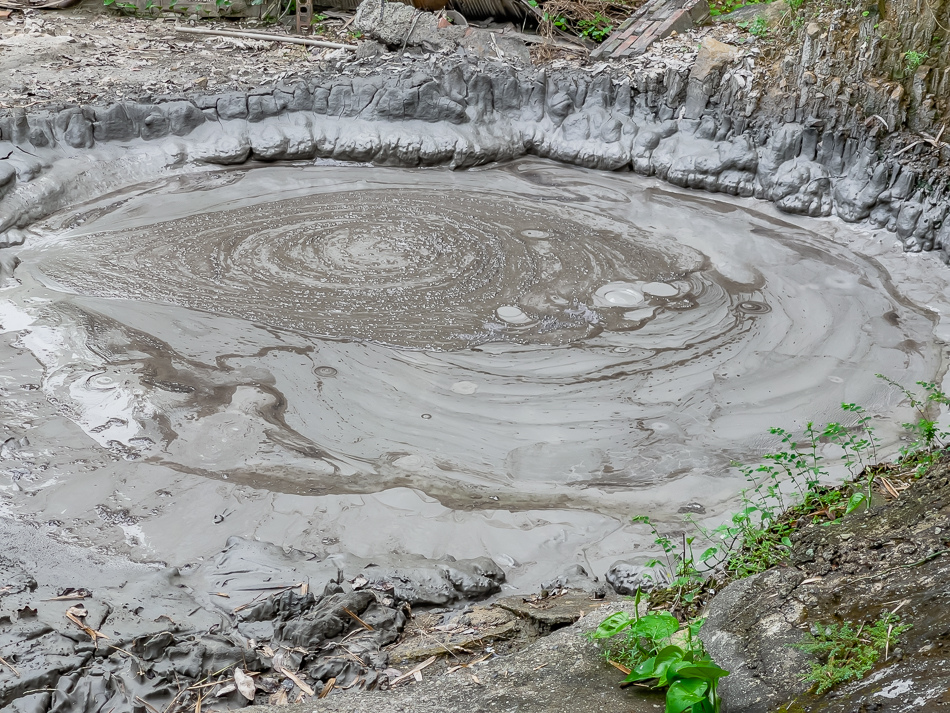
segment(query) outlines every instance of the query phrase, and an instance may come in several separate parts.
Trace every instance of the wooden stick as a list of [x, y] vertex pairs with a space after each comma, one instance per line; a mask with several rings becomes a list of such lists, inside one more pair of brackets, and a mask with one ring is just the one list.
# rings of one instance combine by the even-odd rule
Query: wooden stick
[[9, 668], [14, 674], [17, 678], [21, 677], [19, 671], [11, 664], [1, 657], [0, 658], [0, 664], [1, 664]]
[[179, 27], [175, 27], [176, 31], [180, 33], [216, 36], [232, 37], [236, 38], [297, 44], [335, 49], [342, 49], [354, 51], [358, 48], [354, 45], [349, 45], [305, 38], [255, 32], [245, 32]]

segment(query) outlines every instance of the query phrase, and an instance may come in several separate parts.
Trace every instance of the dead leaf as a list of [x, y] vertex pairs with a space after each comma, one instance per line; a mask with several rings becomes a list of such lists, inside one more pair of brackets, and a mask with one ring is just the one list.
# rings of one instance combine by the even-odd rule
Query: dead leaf
[[237, 686], [233, 683], [225, 686], [221, 689], [215, 693], [215, 697], [219, 698], [229, 694], [237, 690]]
[[82, 620], [89, 614], [82, 604], [70, 608], [66, 611], [65, 616], [74, 623], [90, 637], [97, 648], [99, 638], [108, 639], [109, 637], [87, 626]]
[[256, 694], [256, 687], [253, 680], [246, 672], [241, 669], [236, 667], [233, 674], [236, 687], [241, 694], [249, 701], [253, 701]]
[[337, 678], [333, 677], [329, 679], [319, 695], [318, 698], [322, 699], [326, 697], [332, 691], [335, 686], [336, 680]]
[[437, 657], [432, 655], [431, 657], [408, 672], [399, 676], [390, 683], [390, 687], [394, 687], [400, 683], [411, 678], [415, 678], [415, 674], [420, 672], [427, 667], [436, 661]]
[[314, 696], [315, 694], [314, 690], [296, 675], [285, 668], [279, 667], [278, 671], [295, 683], [298, 688], [307, 695]]

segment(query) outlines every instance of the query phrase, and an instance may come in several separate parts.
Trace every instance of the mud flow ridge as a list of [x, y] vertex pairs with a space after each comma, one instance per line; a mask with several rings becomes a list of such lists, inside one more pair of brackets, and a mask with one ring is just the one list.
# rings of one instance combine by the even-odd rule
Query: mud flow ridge
[[[347, 628], [345, 609], [377, 625], [380, 635], [361, 644], [363, 665], [344, 674], [352, 679], [386, 667], [385, 650], [406, 621], [399, 602], [440, 606], [550, 581], [571, 564], [600, 576], [617, 558], [648, 553], [650, 536], [628, 523], [632, 513], [670, 519], [684, 506], [715, 521], [743, 484], [728, 463], [755, 456], [766, 427], [835, 419], [844, 400], [880, 412], [898, 400], [873, 375], [878, 372], [931, 381], [942, 367], [932, 314], [900, 294], [879, 262], [829, 237], [734, 199], [696, 197], [633, 175], [598, 173], [538, 159], [467, 171], [302, 164], [205, 171], [138, 185], [65, 210], [35, 225], [0, 293], [4, 360], [2, 421], [16, 437], [5, 451], [0, 494], [4, 509], [55, 538], [162, 565], [133, 575], [136, 586], [117, 594], [124, 575], [103, 575], [99, 589], [120, 600], [96, 626], [121, 630], [135, 657], [161, 662], [160, 678], [225, 666], [247, 642], [306, 649], [308, 640], [331, 641]], [[71, 690], [118, 697], [119, 663], [111, 658], [94, 685], [79, 672]], [[166, 604], [141, 604], [147, 582], [161, 591], [169, 577], [180, 585]], [[187, 666], [168, 652], [197, 630], [205, 631]], [[101, 654], [77, 649], [64, 659], [63, 670], [77, 672]], [[46, 578], [32, 587], [92, 586], [68, 566], [62, 583]], [[160, 635], [163, 615], [176, 622], [174, 634], [150, 645], [141, 632]], [[167, 701], [174, 689], [157, 685], [135, 694]], [[330, 665], [298, 654], [287, 668]], [[898, 434], [882, 424], [877, 435], [893, 446]], [[258, 646], [256, 666], [277, 666]], [[287, 593], [261, 604], [267, 588]]]

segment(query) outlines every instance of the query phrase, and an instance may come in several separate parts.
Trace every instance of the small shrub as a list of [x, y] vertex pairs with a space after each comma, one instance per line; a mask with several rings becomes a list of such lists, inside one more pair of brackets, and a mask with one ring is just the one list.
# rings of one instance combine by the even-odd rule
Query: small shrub
[[809, 640], [795, 645], [799, 649], [818, 657], [819, 661], [811, 662], [809, 671], [803, 679], [814, 684], [816, 694], [821, 695], [840, 683], [863, 678], [884, 654], [885, 659], [900, 635], [912, 627], [899, 623], [900, 619], [895, 613], [887, 613], [870, 626], [861, 625], [856, 630], [850, 622], [828, 625], [818, 624], [813, 629]]
[[928, 57], [928, 54], [914, 51], [908, 51], [904, 53], [906, 65], [910, 72], [915, 72]]
[[[665, 713], [719, 713], [721, 703], [718, 694], [718, 681], [730, 673], [716, 665], [705, 651], [697, 635], [703, 621], [698, 620], [684, 626], [669, 612], [659, 612], [639, 615], [641, 594], [638, 590], [635, 600], [635, 613], [633, 617], [623, 612], [618, 612], [610, 616], [590, 635], [591, 639], [621, 638], [613, 650], [608, 650], [608, 657], [630, 670], [625, 682], [650, 682], [653, 688], [667, 688]], [[679, 634], [680, 643], [672, 643]]]

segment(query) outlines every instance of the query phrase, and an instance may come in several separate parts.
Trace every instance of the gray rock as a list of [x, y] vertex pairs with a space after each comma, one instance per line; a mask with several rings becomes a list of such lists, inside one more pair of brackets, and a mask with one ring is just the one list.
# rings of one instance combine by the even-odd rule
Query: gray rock
[[377, 0], [364, 0], [357, 9], [354, 21], [354, 27], [374, 39], [392, 48], [400, 48], [408, 46], [420, 46], [432, 50], [450, 50], [456, 48], [466, 29], [449, 24], [440, 28], [438, 18], [433, 13], [417, 10], [410, 5], [394, 2], [381, 2]]
[[609, 568], [605, 576], [606, 582], [620, 595], [635, 595], [638, 589], [644, 592], [649, 592], [656, 588], [668, 585], [670, 579], [660, 567], [653, 568], [624, 561], [618, 561]]
[[771, 570], [731, 583], [712, 600], [700, 636], [708, 652], [717, 664], [732, 673], [719, 684], [724, 713], [770, 713], [795, 696], [807, 690], [808, 685], [801, 680], [801, 672], [806, 669], [807, 655], [791, 646], [803, 639], [803, 631], [796, 627], [804, 621], [804, 605], [790, 595], [805, 577], [799, 570], [790, 568]]

